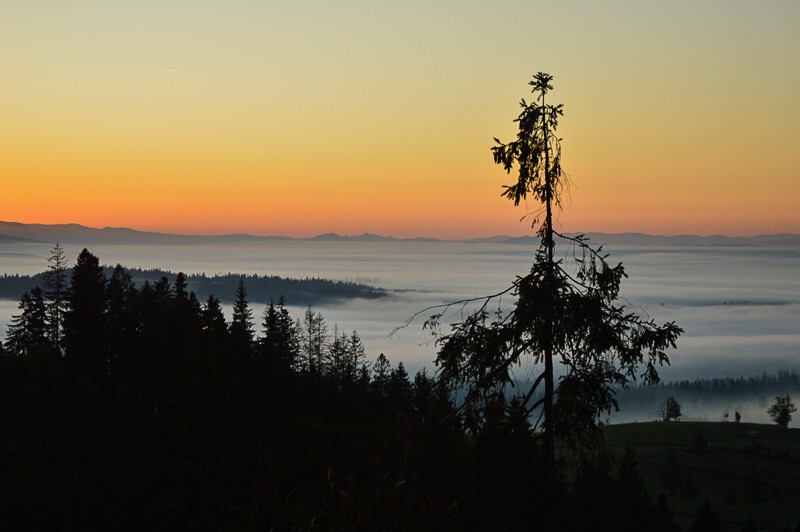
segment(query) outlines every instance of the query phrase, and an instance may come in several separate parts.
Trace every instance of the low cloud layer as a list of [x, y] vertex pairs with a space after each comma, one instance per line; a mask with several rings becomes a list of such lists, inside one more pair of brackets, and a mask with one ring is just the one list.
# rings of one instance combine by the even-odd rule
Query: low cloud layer
[[[368, 301], [358, 300], [319, 306], [332, 332], [335, 323], [343, 332], [359, 331], [373, 361], [382, 351], [395, 363], [402, 360], [412, 372], [424, 366], [432, 371], [436, 350], [428, 331], [422, 331], [422, 323], [432, 312], [424, 313], [392, 337], [389, 333], [427, 306], [495, 293], [508, 287], [515, 277], [529, 272], [534, 249], [519, 245], [460, 243], [277, 242], [266, 244], [227, 244], [215, 246], [126, 246], [98, 245], [91, 249], [105, 264], [163, 268], [190, 273], [254, 273], [364, 281], [398, 291], [389, 299]], [[772, 247], [719, 247], [616, 246], [607, 248], [612, 263], [622, 261], [630, 278], [624, 280], [622, 293], [632, 309], [659, 322], [674, 321], [685, 329], [677, 350], [670, 353], [672, 364], [661, 372], [665, 379], [748, 375], [800, 367], [800, 249]], [[45, 269], [49, 246], [30, 244], [0, 245], [0, 264], [5, 273], [34, 273]], [[0, 300], [0, 324], [16, 312], [16, 302]], [[447, 315], [453, 322], [461, 317], [461, 307], [452, 307]], [[294, 318], [302, 318], [303, 308], [289, 306]], [[71, 263], [81, 249], [66, 248]], [[512, 304], [512, 297], [505, 296], [502, 304]], [[261, 306], [254, 306], [260, 322]]]

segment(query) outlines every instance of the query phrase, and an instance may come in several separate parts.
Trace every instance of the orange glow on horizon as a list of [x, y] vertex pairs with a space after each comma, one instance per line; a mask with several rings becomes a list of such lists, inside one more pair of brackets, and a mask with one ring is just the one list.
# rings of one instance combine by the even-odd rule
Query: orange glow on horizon
[[[552, 102], [566, 105], [557, 134], [563, 138], [563, 165], [573, 181], [559, 219], [563, 231], [728, 234], [800, 233], [800, 184], [797, 161], [800, 71], [791, 61], [800, 54], [800, 4], [789, 3], [766, 10], [742, 4], [723, 13], [700, 6], [662, 5], [646, 10], [632, 0], [616, 11], [593, 6], [514, 6], [515, 16], [479, 5], [439, 6], [420, 16], [419, 7], [379, 5], [368, 12], [353, 6], [252, 6], [238, 10], [178, 1], [154, 14], [148, 6], [54, 6], [46, 12], [15, 0], [0, 24], [0, 46], [15, 53], [0, 58], [5, 77], [0, 89], [1, 220], [29, 223], [75, 223], [189, 234], [251, 233], [261, 235], [311, 236], [327, 232], [449, 238], [533, 234], [523, 210], [500, 198], [501, 185], [513, 180], [491, 161], [492, 138], [513, 139], [519, 99], [529, 97], [527, 82], [536, 69], [555, 76]], [[545, 20], [541, 34], [531, 35], [526, 20]], [[560, 30], [568, 23], [575, 38], [566, 45]]]

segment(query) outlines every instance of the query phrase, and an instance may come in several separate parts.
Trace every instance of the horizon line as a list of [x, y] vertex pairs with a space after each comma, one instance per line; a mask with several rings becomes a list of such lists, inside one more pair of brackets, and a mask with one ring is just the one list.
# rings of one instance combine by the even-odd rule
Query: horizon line
[[[231, 237], [274, 238], [298, 240], [312, 240], [327, 237], [349, 238], [370, 237], [376, 237], [389, 240], [414, 240], [463, 241], [502, 238], [537, 238], [536, 233], [532, 232], [527, 234], [503, 234], [499, 233], [482, 236], [471, 236], [459, 238], [446, 238], [420, 235], [407, 237], [398, 237], [391, 234], [383, 234], [367, 231], [354, 234], [344, 234], [331, 231], [317, 233], [311, 236], [291, 236], [283, 234], [257, 234], [245, 232], [181, 233], [164, 230], [149, 230], [123, 226], [113, 226], [95, 227], [74, 222], [60, 223], [30, 223], [0, 220], [0, 224], [8, 224], [26, 226], [55, 227], [76, 227], [84, 229], [99, 231], [118, 230], [157, 235], [183, 237], [208, 237], [215, 238]], [[631, 230], [615, 232], [591, 231], [561, 231], [566, 235], [600, 235], [615, 236], [634, 235], [664, 238], [694, 237], [701, 238], [754, 239], [758, 238], [788, 236], [793, 237], [800, 237], [800, 233], [784, 232], [755, 234], [751, 235], [714, 233], [707, 234], [687, 233], [662, 234]]]

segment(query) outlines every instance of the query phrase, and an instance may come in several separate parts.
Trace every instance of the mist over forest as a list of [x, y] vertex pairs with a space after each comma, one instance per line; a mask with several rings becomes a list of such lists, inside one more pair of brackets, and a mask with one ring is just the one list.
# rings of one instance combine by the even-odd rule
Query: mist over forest
[[[543, 470], [537, 458], [522, 451], [536, 445], [536, 430], [513, 431], [509, 420], [520, 416], [516, 395], [486, 397], [482, 412], [460, 413], [464, 392], [442, 389], [433, 360], [440, 344], [422, 324], [437, 305], [496, 292], [530, 267], [530, 248], [520, 241], [436, 242], [327, 238], [322, 239], [158, 244], [96, 244], [81, 252], [79, 244], [65, 244], [66, 276], [79, 281], [65, 320], [66, 357], [24, 332], [38, 323], [36, 297], [0, 300], [0, 318], [9, 325], [0, 362], [4, 402], [25, 406], [0, 420], [13, 429], [3, 442], [12, 451], [3, 480], [13, 491], [15, 514], [48, 528], [67, 521], [110, 524], [123, 515], [133, 528], [193, 520], [226, 528], [232, 524], [320, 522], [334, 529], [342, 523], [395, 523], [399, 528], [425, 526], [435, 521], [490, 528], [526, 519], [518, 513], [546, 482], [522, 485], [508, 481], [524, 469], [534, 476]], [[679, 322], [685, 330], [657, 385], [644, 386], [640, 380], [614, 391], [618, 405], [596, 419], [613, 441], [639, 426], [638, 438], [653, 441], [649, 422], [660, 419], [659, 406], [669, 398], [679, 404], [678, 440], [679, 460], [686, 464], [698, 451], [696, 423], [727, 422], [731, 434], [764, 433], [766, 438], [743, 448], [747, 459], [786, 459], [783, 437], [751, 423], [772, 423], [767, 411], [778, 395], [800, 396], [796, 317], [800, 304], [796, 267], [799, 248], [767, 240], [755, 245], [641, 244], [610, 244], [605, 250], [626, 266], [624, 300], [645, 317]], [[586, 481], [605, 493], [625, 494], [640, 470], [661, 479], [671, 460], [666, 448], [647, 442], [635, 448], [647, 462], [610, 447], [614, 462], [594, 461], [582, 464], [563, 505], [597, 499], [596, 491], [580, 492]], [[0, 293], [37, 293], [52, 245], [32, 242], [0, 242]], [[629, 515], [634, 530], [644, 522], [665, 526], [677, 519], [691, 520], [697, 504], [688, 490], [673, 501], [650, 499], [643, 488], [619, 500], [643, 511]], [[469, 303], [446, 308], [441, 317], [443, 329], [475, 308]], [[62, 505], [65, 512], [36, 514], [30, 503], [39, 499]], [[774, 500], [783, 501], [793, 493], [781, 480], [769, 479]], [[102, 440], [110, 452], [91, 458], [82, 452]], [[609, 504], [596, 510], [595, 519], [620, 520]], [[521, 364], [512, 371], [523, 385], [535, 369]], [[727, 445], [718, 431], [702, 426], [715, 445]], [[515, 300], [509, 296], [492, 309], [505, 313]], [[745, 494], [747, 478], [740, 478], [730, 488]], [[701, 473], [686, 465], [683, 481]], [[720, 473], [737, 479], [743, 468]], [[230, 478], [228, 488], [217, 487], [218, 478]], [[20, 444], [27, 439], [38, 442], [34, 450]], [[355, 429], [355, 419], [375, 420]], [[647, 480], [648, 492], [664, 488]], [[120, 482], [102, 476], [112, 469]], [[404, 504], [421, 512], [413, 519]], [[572, 260], [562, 245], [560, 260]], [[264, 465], [244, 471], [242, 463]], [[45, 399], [35, 390], [52, 389]], [[83, 482], [70, 471], [83, 471]]]
[[[531, 238], [498, 237], [464, 242], [435, 242], [389, 239], [369, 235], [358, 239], [324, 235], [316, 239], [261, 238], [238, 235], [226, 237], [179, 237], [126, 230], [101, 230], [69, 226], [31, 226], [14, 223], [12, 235], [20, 239], [66, 237], [68, 254], [76, 256], [82, 245], [90, 241], [103, 263], [131, 265], [134, 283], [155, 282], [164, 274], [172, 282], [177, 271], [187, 271], [189, 287], [202, 299], [215, 294], [229, 317], [239, 276], [243, 274], [255, 315], [261, 315], [269, 302], [283, 297], [291, 314], [299, 319], [309, 305], [321, 311], [330, 323], [344, 330], [358, 330], [370, 355], [385, 354], [393, 360], [402, 360], [411, 371], [434, 369], [435, 342], [419, 321], [394, 331], [424, 307], [487, 294], [502, 287], [529, 266]], [[697, 379], [752, 378], [800, 369], [800, 336], [795, 317], [800, 310], [800, 276], [795, 266], [800, 256], [796, 234], [745, 238], [680, 236], [664, 237], [636, 234], [594, 235], [613, 261], [621, 261], [629, 274], [622, 288], [625, 298], [655, 318], [677, 320], [686, 330], [669, 366], [661, 370], [665, 382], [691, 382]], [[51, 244], [16, 241], [0, 245], [0, 263], [4, 267], [0, 288], [0, 323], [8, 323], [17, 310], [18, 295], [39, 282]], [[684, 397], [686, 419], [716, 420], [727, 410], [740, 410], [749, 420], [766, 422], [765, 405], [770, 395], [748, 393], [734, 399], [708, 391]], [[610, 423], [656, 419], [655, 405], [668, 391], [663, 387], [620, 393], [621, 411], [608, 415]], [[132, 242], [108, 244], [121, 234], [128, 234]]]
[[[267, 239], [232, 234], [231, 241], [214, 237], [194, 237], [173, 241], [172, 236], [125, 230], [100, 230], [73, 226], [28, 226], [21, 223], [3, 231], [15, 238], [40, 239], [53, 243], [59, 235], [75, 243], [63, 245], [71, 262], [86, 245], [107, 265], [121, 264], [131, 268], [212, 276], [232, 274], [227, 285], [198, 291], [203, 297], [213, 292], [223, 303], [232, 300], [236, 275], [255, 275], [293, 279], [320, 279], [372, 287], [361, 295], [382, 293], [382, 298], [358, 297], [357, 291], [339, 299], [279, 288], [270, 293], [249, 287], [255, 307], [284, 296], [291, 312], [299, 317], [309, 303], [323, 311], [329, 320], [345, 328], [359, 330], [369, 351], [404, 361], [410, 369], [431, 368], [436, 346], [418, 321], [392, 335], [391, 332], [423, 308], [468, 297], [478, 297], [504, 289], [517, 276], [529, 271], [533, 244], [530, 238], [501, 237], [463, 242], [390, 241], [372, 235], [367, 238]], [[603, 245], [612, 262], [622, 262], [629, 277], [622, 283], [622, 294], [631, 304], [657, 319], [678, 321], [686, 331], [662, 376], [668, 380], [748, 376], [798, 369], [800, 337], [795, 316], [800, 315], [800, 246], [797, 234], [739, 238], [679, 236], [663, 237], [637, 234], [593, 235], [592, 243]], [[0, 274], [36, 275], [46, 269], [46, 259], [51, 243], [0, 243]], [[0, 301], [0, 324], [9, 322], [21, 292]], [[100, 234], [121, 232], [137, 236], [133, 243], [118, 243]], [[555, 248], [561, 254], [569, 250], [563, 242]]]

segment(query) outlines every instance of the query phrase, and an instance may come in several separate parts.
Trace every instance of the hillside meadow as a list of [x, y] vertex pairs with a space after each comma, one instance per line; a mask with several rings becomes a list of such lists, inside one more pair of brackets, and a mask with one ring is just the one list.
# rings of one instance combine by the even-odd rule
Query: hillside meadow
[[606, 446], [617, 462], [629, 447], [634, 450], [639, 466], [639, 470], [651, 496], [663, 492], [670, 498], [677, 521], [688, 524], [700, 504], [707, 498], [723, 522], [743, 525], [752, 514], [759, 527], [780, 531], [800, 519], [800, 429], [761, 424], [725, 422], [690, 422], [672, 421], [608, 425], [604, 431]]

